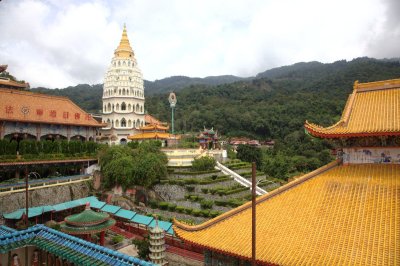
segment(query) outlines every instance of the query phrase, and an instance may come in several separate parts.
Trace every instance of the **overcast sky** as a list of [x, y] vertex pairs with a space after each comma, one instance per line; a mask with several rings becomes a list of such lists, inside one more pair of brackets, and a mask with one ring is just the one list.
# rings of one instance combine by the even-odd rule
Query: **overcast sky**
[[0, 64], [8, 64], [10, 73], [31, 83], [31, 87], [42, 86], [54, 88], [71, 86], [83, 83], [95, 84], [103, 82], [103, 77], [121, 37], [123, 24], [126, 23], [130, 41], [145, 79], [152, 80], [177, 75], [196, 77], [229, 74], [240, 76], [251, 76], [271, 68], [303, 61], [331, 62], [363, 56], [381, 58], [400, 57], [400, 0], [338, 0], [332, 1], [310, 0], [282, 0], [278, 1], [258, 0], [200, 0], [114, 0], [105, 1], [63, 0], [1, 0], [0, 5]]

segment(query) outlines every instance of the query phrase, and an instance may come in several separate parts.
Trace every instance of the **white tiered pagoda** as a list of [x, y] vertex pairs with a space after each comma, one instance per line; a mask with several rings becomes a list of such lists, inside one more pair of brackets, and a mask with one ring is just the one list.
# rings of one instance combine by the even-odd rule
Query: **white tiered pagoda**
[[152, 263], [163, 266], [168, 264], [168, 263], [165, 259], [165, 235], [163, 229], [160, 228], [156, 219], [156, 223], [155, 227], [150, 229], [149, 232], [150, 232], [149, 237], [150, 249], [149, 247], [150, 252], [149, 257]]
[[139, 127], [144, 126], [145, 122], [144, 105], [145, 102], [143, 80], [142, 74], [137, 64], [133, 50], [130, 45], [125, 25], [124, 26], [121, 40], [119, 45], [115, 51], [109, 68], [105, 75], [103, 94], [103, 108], [102, 121], [108, 125], [102, 129], [103, 140], [105, 139], [111, 144], [118, 144], [126, 142], [128, 136], [134, 134]]

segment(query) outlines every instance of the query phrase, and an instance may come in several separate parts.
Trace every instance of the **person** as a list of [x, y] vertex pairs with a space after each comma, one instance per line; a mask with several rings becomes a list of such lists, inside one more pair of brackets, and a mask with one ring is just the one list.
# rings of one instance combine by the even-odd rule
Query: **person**
[[12, 266], [21, 266], [21, 262], [17, 254], [14, 254], [12, 257]]
[[37, 249], [35, 249], [32, 256], [32, 260], [31, 265], [34, 266], [38, 266], [40, 265], [39, 258], [39, 250]]

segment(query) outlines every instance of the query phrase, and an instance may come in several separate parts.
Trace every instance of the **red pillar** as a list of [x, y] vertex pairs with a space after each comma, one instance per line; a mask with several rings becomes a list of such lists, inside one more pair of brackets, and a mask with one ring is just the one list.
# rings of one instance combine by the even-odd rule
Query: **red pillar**
[[105, 240], [105, 231], [102, 231], [100, 234], [100, 245], [103, 246], [104, 246]]

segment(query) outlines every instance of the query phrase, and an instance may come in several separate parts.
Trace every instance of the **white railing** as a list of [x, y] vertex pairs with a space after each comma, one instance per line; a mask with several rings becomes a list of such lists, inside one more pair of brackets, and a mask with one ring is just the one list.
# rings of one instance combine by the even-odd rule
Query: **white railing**
[[[243, 186], [250, 188], [251, 191], [252, 183], [252, 182], [241, 176], [237, 173], [223, 165], [217, 161], [216, 164], [216, 169], [218, 169], [222, 171], [225, 174], [232, 176], [236, 182], [237, 182]], [[259, 195], [263, 195], [268, 193], [268, 192], [261, 188], [257, 186], [256, 187], [256, 194]]]

